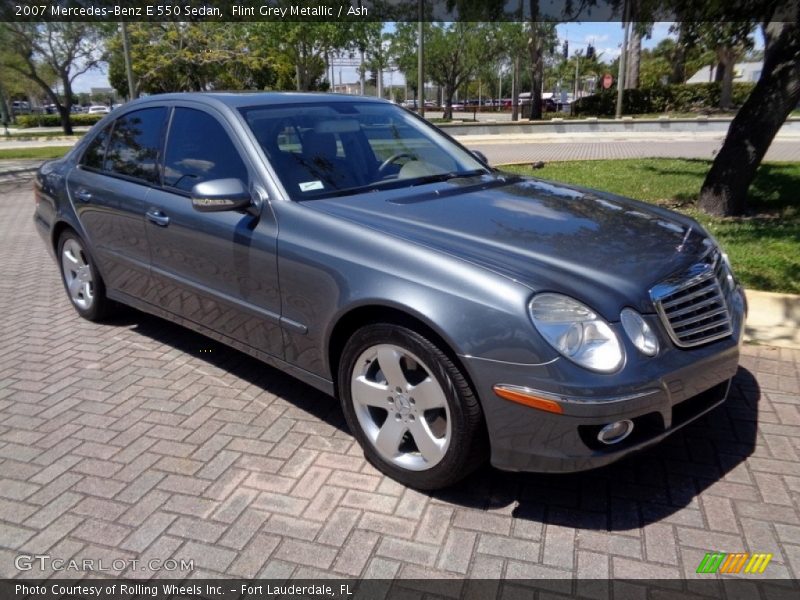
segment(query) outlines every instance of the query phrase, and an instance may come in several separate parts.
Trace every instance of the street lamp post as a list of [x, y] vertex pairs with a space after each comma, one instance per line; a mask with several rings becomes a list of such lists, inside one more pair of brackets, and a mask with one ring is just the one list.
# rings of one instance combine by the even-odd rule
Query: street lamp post
[[123, 50], [127, 81], [128, 85], [129, 99], [134, 100], [137, 96], [135, 83], [132, 68], [130, 52], [130, 45], [128, 35], [127, 26], [124, 21], [120, 23], [122, 36]]

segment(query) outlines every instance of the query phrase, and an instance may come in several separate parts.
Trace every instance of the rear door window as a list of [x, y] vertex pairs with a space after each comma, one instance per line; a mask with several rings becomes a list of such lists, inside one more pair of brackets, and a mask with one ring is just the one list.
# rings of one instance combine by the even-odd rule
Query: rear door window
[[160, 179], [159, 172], [159, 159], [163, 130], [167, 112], [165, 107], [143, 109], [129, 113], [116, 120], [111, 136], [109, 147], [105, 155], [104, 170], [117, 174], [142, 180], [148, 183], [158, 184]]

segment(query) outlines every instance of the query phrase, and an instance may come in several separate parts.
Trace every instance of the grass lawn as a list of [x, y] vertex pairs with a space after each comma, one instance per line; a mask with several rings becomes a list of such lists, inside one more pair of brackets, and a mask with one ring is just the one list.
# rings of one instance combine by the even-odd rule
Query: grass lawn
[[698, 159], [632, 159], [623, 160], [574, 161], [547, 163], [543, 169], [532, 169], [527, 166], [508, 166], [505, 170], [546, 179], [595, 188], [671, 208], [694, 217], [718, 239], [728, 254], [737, 275], [746, 287], [766, 291], [800, 293], [800, 167], [800, 163], [763, 163], [749, 192], [752, 215], [738, 218], [714, 218], [699, 212], [694, 204], [711, 161]]
[[55, 146], [51, 147], [16, 148], [6, 149], [0, 148], [0, 160], [5, 159], [47, 159], [60, 158], [70, 150], [72, 146]]

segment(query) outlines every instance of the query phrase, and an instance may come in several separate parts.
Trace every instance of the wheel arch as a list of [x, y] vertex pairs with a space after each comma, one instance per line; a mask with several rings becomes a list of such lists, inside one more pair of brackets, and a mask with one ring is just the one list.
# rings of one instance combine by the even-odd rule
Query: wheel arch
[[439, 348], [461, 372], [480, 402], [470, 371], [455, 350], [451, 341], [431, 323], [422, 316], [398, 307], [374, 303], [353, 307], [338, 318], [328, 338], [327, 349], [327, 359], [334, 386], [334, 392], [338, 398], [338, 374], [342, 352], [348, 340], [359, 329], [368, 325], [384, 323], [407, 327], [425, 337]]
[[80, 235], [67, 221], [59, 220], [53, 226], [51, 236], [51, 243], [54, 253], [58, 253], [59, 240], [65, 231], [71, 231], [80, 237]]

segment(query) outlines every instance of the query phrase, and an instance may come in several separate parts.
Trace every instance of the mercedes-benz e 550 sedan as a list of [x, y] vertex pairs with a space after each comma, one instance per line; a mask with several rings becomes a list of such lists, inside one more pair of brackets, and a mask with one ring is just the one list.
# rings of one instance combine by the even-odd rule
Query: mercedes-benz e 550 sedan
[[445, 486], [461, 478], [488, 457], [501, 470], [568, 472], [601, 466], [658, 441], [723, 401], [737, 366], [746, 300], [723, 251], [696, 221], [666, 210], [609, 194], [502, 173], [412, 113], [385, 101], [336, 95], [280, 94], [176, 94], [150, 97], [126, 104], [100, 121], [65, 158], [45, 164], [37, 175], [35, 223], [58, 263], [68, 297], [81, 317], [98, 321], [118, 302], [172, 320], [245, 352], [339, 399], [349, 427], [371, 462], [397, 480], [424, 490]]

